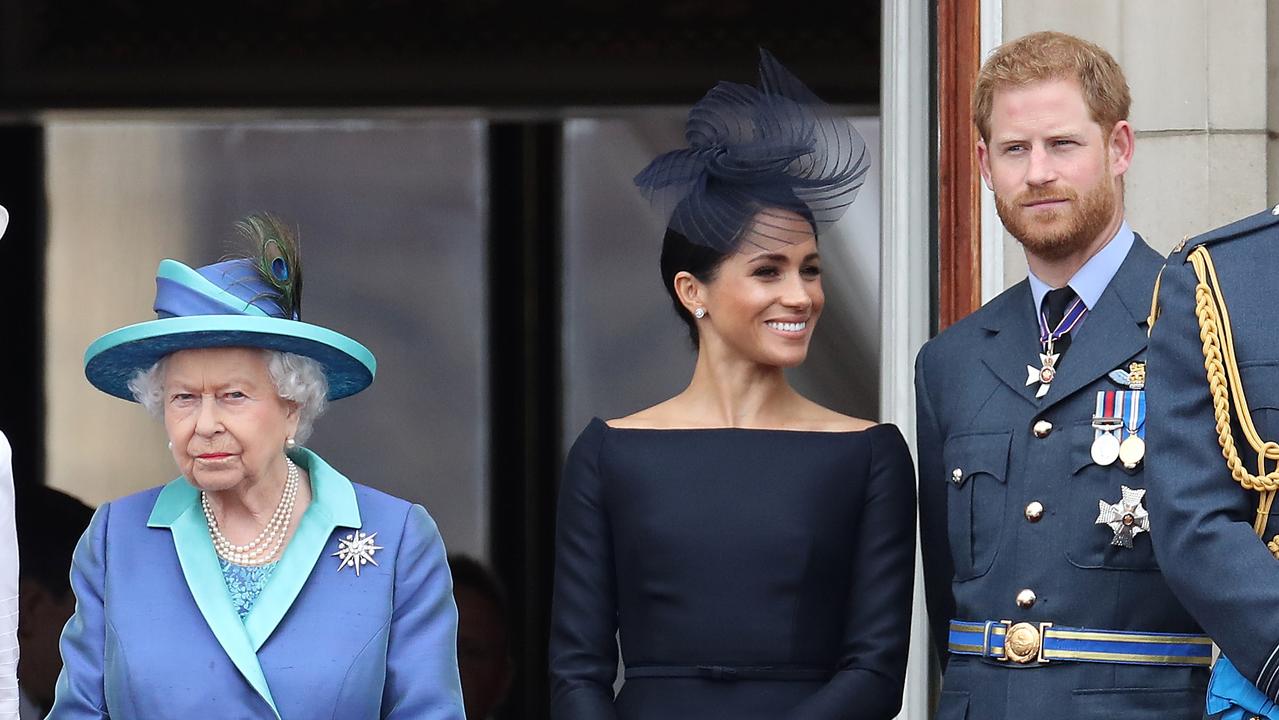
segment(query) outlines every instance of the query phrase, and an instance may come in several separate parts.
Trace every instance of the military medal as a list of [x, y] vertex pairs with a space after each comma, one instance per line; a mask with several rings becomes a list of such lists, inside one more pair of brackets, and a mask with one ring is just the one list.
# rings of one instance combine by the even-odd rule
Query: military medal
[[[1124, 437], [1117, 449], [1117, 457], [1128, 471], [1135, 470], [1144, 458], [1145, 450], [1144, 438], [1146, 365], [1143, 361], [1135, 361], [1130, 363], [1126, 369], [1120, 368], [1110, 372], [1108, 376], [1111, 380], [1129, 389], [1115, 393], [1114, 414], [1121, 418], [1120, 429]], [[1102, 404], [1101, 397], [1107, 393], [1099, 393], [1099, 409]]]
[[383, 548], [375, 544], [376, 532], [370, 534], [357, 530], [339, 540], [338, 551], [330, 555], [339, 558], [338, 572], [347, 567], [351, 567], [358, 577], [362, 567], [367, 564], [378, 565], [377, 561], [373, 558], [375, 552]]
[[1123, 463], [1124, 467], [1130, 470], [1134, 470], [1144, 457], [1145, 449], [1145, 443], [1138, 435], [1132, 434], [1127, 437], [1120, 445], [1118, 451], [1118, 458]]
[[1043, 352], [1039, 353], [1040, 367], [1027, 365], [1027, 387], [1039, 383], [1035, 398], [1041, 398], [1046, 395], [1057, 372], [1057, 363], [1061, 355], [1053, 350], [1057, 340], [1072, 330], [1088, 314], [1088, 308], [1080, 298], [1076, 298], [1066, 311], [1062, 319], [1055, 328], [1049, 330], [1046, 313], [1039, 313], [1040, 341]]
[[1055, 378], [1056, 370], [1055, 365], [1060, 356], [1060, 353], [1052, 353], [1052, 343], [1050, 340], [1046, 353], [1040, 353], [1041, 367], [1037, 368], [1027, 364], [1028, 378], [1025, 386], [1030, 386], [1039, 381], [1040, 385], [1036, 392], [1036, 398], [1041, 398], [1048, 392], [1051, 382]]
[[1094, 524], [1110, 526], [1114, 534], [1110, 545], [1132, 549], [1135, 536], [1142, 532], [1149, 532], [1149, 520], [1148, 513], [1142, 504], [1146, 489], [1133, 490], [1125, 486], [1121, 486], [1122, 497], [1118, 502], [1111, 504], [1099, 499], [1099, 516]]
[[1091, 447], [1091, 456], [1095, 464], [1106, 466], [1114, 463], [1120, 456], [1122, 445], [1110, 430], [1102, 430], [1100, 434], [1096, 436]]
[[1094, 437], [1090, 452], [1093, 462], [1101, 466], [1111, 465], [1120, 457], [1121, 443], [1116, 433], [1122, 431], [1123, 420], [1116, 405], [1117, 400], [1115, 391], [1102, 391], [1097, 393], [1096, 407], [1092, 422]]
[[1123, 408], [1124, 427], [1128, 433], [1119, 448], [1119, 459], [1127, 470], [1135, 470], [1144, 457], [1145, 452], [1144, 433], [1145, 409], [1145, 400], [1144, 391], [1134, 390], [1119, 394], [1128, 396], [1122, 400]]

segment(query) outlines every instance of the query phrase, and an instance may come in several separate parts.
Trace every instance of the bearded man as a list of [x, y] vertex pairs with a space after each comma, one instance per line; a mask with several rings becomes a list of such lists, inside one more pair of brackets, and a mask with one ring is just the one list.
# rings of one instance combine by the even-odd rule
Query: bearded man
[[1131, 97], [1122, 70], [1110, 55], [1094, 44], [1061, 33], [1036, 33], [1000, 46], [982, 66], [973, 101], [981, 176], [996, 197], [999, 217], [1024, 249], [1030, 276], [926, 344], [917, 358], [916, 375], [921, 533], [930, 624], [945, 674], [938, 719], [1157, 717], [1167, 720], [1200, 720], [1212, 644], [1166, 586], [1151, 547], [1145, 493], [1144, 448], [1146, 321], [1161, 258], [1125, 222], [1123, 179], [1133, 157], [1134, 134], [1127, 119]]

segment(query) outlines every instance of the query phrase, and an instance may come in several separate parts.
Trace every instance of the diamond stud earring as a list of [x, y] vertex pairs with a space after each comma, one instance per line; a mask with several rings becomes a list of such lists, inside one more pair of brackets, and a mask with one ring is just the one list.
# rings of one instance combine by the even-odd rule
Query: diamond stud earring
[[695, 318], [700, 319], [704, 318], [706, 314], [706, 311], [704, 307], [697, 307], [693, 314]]

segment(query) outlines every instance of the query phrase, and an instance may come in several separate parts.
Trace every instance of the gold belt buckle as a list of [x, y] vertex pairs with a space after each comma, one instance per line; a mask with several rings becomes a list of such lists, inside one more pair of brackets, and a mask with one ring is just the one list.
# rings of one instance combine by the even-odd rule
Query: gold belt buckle
[[1043, 642], [1045, 633], [1048, 628], [1052, 627], [1052, 623], [1041, 623], [1037, 625], [1027, 622], [1012, 623], [1009, 619], [1000, 621], [1007, 629], [1005, 633], [1003, 658], [1008, 661], [1019, 664], [1027, 664], [1032, 662], [1045, 663], [1049, 661], [1043, 656]]

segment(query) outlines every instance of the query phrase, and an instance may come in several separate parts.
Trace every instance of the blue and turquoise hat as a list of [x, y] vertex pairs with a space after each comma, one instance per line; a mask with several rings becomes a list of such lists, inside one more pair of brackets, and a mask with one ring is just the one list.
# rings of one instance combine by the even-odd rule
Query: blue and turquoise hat
[[[155, 320], [130, 325], [105, 334], [90, 344], [85, 354], [85, 375], [92, 385], [109, 394], [127, 400], [135, 400], [127, 384], [138, 371], [147, 369], [164, 357], [179, 350], [218, 347], [249, 347], [288, 352], [314, 359], [323, 365], [329, 386], [328, 399], [334, 400], [355, 394], [373, 383], [377, 363], [372, 353], [360, 343], [337, 332], [301, 321], [296, 310], [284, 310], [290, 303], [279, 303], [277, 291], [265, 280], [257, 264], [249, 259], [233, 259], [194, 269], [176, 260], [161, 260], [156, 275]], [[271, 270], [286, 277], [290, 273], [287, 265], [277, 258]]]

